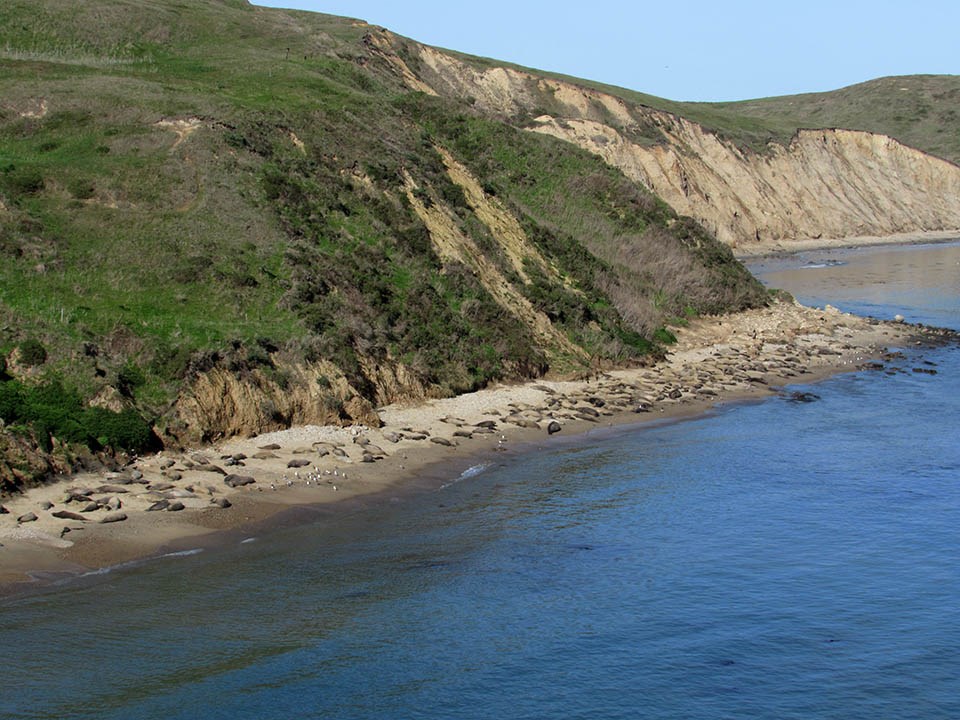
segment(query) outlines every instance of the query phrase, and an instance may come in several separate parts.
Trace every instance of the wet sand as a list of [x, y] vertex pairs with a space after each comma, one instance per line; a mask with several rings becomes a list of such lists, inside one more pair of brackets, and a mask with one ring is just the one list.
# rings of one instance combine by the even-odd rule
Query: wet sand
[[700, 319], [677, 331], [678, 341], [665, 360], [651, 367], [610, 371], [586, 380], [552, 380], [499, 386], [453, 398], [380, 408], [383, 428], [299, 427], [181, 453], [164, 453], [138, 459], [121, 472], [77, 475], [2, 501], [9, 513], [0, 515], [0, 591], [19, 592], [52, 577], [74, 575], [174, 551], [214, 544], [225, 537], [301, 517], [342, 512], [414, 487], [427, 487], [454, 479], [467, 467], [502, 453], [531, 452], [570, 437], [619, 424], [695, 416], [719, 404], [767, 397], [786, 384], [813, 382], [836, 373], [857, 369], [882, 356], [886, 349], [921, 343], [923, 331], [907, 324], [864, 319], [829, 308], [821, 311], [782, 301], [766, 309]]

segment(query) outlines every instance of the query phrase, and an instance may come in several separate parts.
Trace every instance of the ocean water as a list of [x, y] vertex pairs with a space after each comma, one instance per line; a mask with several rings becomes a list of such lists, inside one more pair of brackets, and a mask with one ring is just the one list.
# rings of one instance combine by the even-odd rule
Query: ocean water
[[[594, 433], [576, 440], [554, 438], [540, 450], [503, 457], [446, 481], [349, 514], [306, 522], [213, 550], [169, 557], [0, 602], [0, 718], [720, 718], [960, 718], [960, 349], [950, 347], [909, 352], [885, 371], [849, 373], [805, 389], [821, 396], [819, 402], [797, 403], [780, 398], [725, 408], [695, 420]], [[808, 302], [960, 328], [960, 245], [811, 255], [757, 266], [764, 280], [787, 288]]]

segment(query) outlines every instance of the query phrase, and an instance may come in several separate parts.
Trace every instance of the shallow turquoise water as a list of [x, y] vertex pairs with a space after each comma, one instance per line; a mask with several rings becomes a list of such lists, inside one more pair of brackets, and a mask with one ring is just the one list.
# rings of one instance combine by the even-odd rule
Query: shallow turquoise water
[[[898, 373], [866, 372], [840, 376], [811, 388], [822, 400], [807, 404], [778, 399], [733, 407], [693, 421], [603, 433], [508, 459], [439, 490], [421, 491], [347, 517], [293, 527], [219, 550], [169, 558], [0, 604], [0, 643], [5, 661], [0, 718], [960, 718], [960, 444], [956, 440], [960, 382], [960, 350], [946, 348], [910, 354]], [[949, 295], [937, 290], [884, 301], [875, 276], [865, 285], [857, 256], [844, 255], [848, 277], [828, 283], [850, 297], [832, 297], [819, 285], [822, 268], [803, 270], [790, 288], [806, 301], [869, 305], [880, 313], [960, 327], [958, 284]], [[936, 363], [934, 376], [911, 372], [923, 362]], [[923, 264], [921, 248], [906, 262]]]

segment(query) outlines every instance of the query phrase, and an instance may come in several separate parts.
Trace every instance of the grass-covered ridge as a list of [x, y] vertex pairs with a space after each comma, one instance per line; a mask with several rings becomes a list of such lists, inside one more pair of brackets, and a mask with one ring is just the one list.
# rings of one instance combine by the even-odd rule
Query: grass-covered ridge
[[[546, 70], [535, 70], [512, 64], [451, 51], [445, 51], [479, 69], [503, 67], [571, 83], [620, 98], [632, 104], [672, 114], [694, 122], [743, 147], [762, 153], [770, 143], [787, 145], [800, 129], [838, 128], [888, 135], [906, 145], [960, 165], [960, 112], [956, 107], [960, 96], [960, 75], [917, 75], [884, 77], [830, 91], [729, 102], [685, 102], [671, 100], [589, 79], [576, 78]], [[632, 128], [637, 140], [657, 143], [662, 139], [656, 128]]]
[[[462, 392], [496, 380], [583, 371], [592, 365], [643, 362], [670, 341], [668, 326], [694, 314], [736, 309], [764, 302], [767, 295], [723, 246], [597, 158], [564, 143], [524, 132], [482, 115], [467, 103], [413, 93], [365, 40], [369, 27], [345, 18], [258, 8], [241, 1], [101, 0], [94, 2], [8, 0], [0, 6], [0, 355], [7, 360], [2, 386], [6, 420], [48, 446], [53, 439], [136, 450], [144, 446], [134, 417], [163, 429], [177, 422], [178, 398], [196, 377], [215, 368], [282, 390], [304, 372], [315, 374], [302, 392], [340, 413], [357, 397], [375, 405], [413, 388], [432, 395]], [[482, 199], [510, 214], [532, 255], [520, 264], [444, 163], [446, 152], [482, 187]], [[523, 302], [507, 308], [474, 263], [453, 261], [423, 219], [424, 208], [436, 208], [453, 243], [480, 250], [486, 267]], [[547, 343], [530, 313], [547, 318], [560, 342]]]

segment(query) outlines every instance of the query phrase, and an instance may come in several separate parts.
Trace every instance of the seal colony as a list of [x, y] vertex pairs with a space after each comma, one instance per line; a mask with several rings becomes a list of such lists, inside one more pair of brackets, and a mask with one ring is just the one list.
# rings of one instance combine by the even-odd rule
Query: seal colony
[[[219, 531], [248, 527], [293, 506], [318, 506], [386, 491], [422, 475], [430, 465], [472, 458], [475, 454], [505, 452], [520, 444], [548, 447], [552, 435], [583, 433], [600, 426], [701, 413], [718, 403], [770, 396], [782, 384], [814, 381], [838, 372], [866, 368], [889, 372], [937, 372], [932, 366], [904, 367], [902, 354], [887, 349], [942, 341], [952, 333], [893, 321], [881, 321], [779, 300], [769, 307], [726, 316], [701, 318], [678, 330], [678, 341], [664, 360], [651, 367], [610, 371], [585, 380], [540, 382], [491, 388], [453, 398], [380, 408], [381, 429], [305, 426], [181, 453], [165, 453], [137, 459], [121, 472], [74, 475], [3, 501], [0, 512], [0, 584], [15, 590], [18, 584], [57, 573], [79, 573], [160, 554], [172, 547], [186, 546]], [[817, 399], [813, 393], [783, 393], [788, 400], [807, 402]]]

